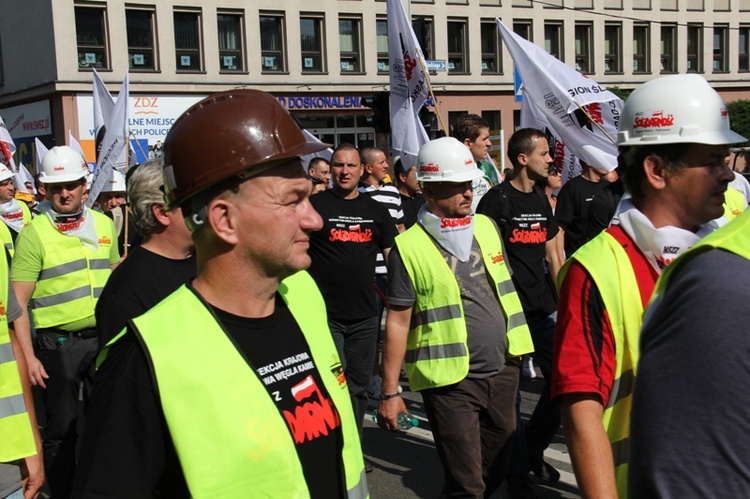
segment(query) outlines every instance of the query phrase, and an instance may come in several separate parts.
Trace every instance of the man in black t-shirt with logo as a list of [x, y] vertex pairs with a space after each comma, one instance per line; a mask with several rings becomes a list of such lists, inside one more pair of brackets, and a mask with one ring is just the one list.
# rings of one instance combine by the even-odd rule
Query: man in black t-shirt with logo
[[312, 261], [309, 271], [320, 289], [325, 301], [330, 327], [343, 364], [357, 420], [361, 430], [368, 399], [368, 387], [375, 358], [378, 321], [374, 288], [376, 255], [382, 251], [386, 259], [397, 234], [396, 226], [386, 207], [357, 190], [363, 168], [358, 150], [353, 145], [344, 143], [336, 148], [331, 158], [332, 188], [309, 198], [311, 203], [323, 219], [323, 229], [311, 234], [310, 254]]
[[275, 97], [257, 90], [236, 89], [215, 94], [194, 105], [175, 121], [165, 142], [164, 179], [168, 209], [180, 208], [195, 244], [198, 266], [196, 278], [138, 317], [97, 357], [100, 364], [88, 412], [73, 496], [77, 498], [186, 497], [286, 497], [339, 498], [368, 496], [358, 428], [335, 344], [330, 335], [320, 291], [305, 270], [311, 262], [307, 252], [311, 233], [322, 228], [321, 218], [309, 203], [312, 185], [300, 157], [327, 147], [306, 137]]
[[515, 171], [513, 179], [491, 189], [480, 202], [477, 212], [493, 218], [500, 228], [512, 273], [512, 279], [519, 294], [526, 318], [534, 343], [533, 361], [541, 368], [544, 377], [545, 387], [529, 422], [523, 428], [519, 423], [518, 444], [511, 465], [511, 474], [508, 479], [510, 496], [521, 495], [532, 486], [527, 474], [532, 470], [536, 476], [547, 481], [559, 481], [559, 473], [543, 460], [543, 451], [552, 441], [560, 425], [560, 407], [550, 401], [550, 384], [552, 369], [552, 350], [556, 320], [556, 297], [553, 285], [565, 257], [560, 253], [557, 239], [560, 233], [545, 193], [536, 184], [547, 177], [552, 160], [546, 135], [540, 130], [527, 128], [516, 131], [508, 142], [508, 155]]

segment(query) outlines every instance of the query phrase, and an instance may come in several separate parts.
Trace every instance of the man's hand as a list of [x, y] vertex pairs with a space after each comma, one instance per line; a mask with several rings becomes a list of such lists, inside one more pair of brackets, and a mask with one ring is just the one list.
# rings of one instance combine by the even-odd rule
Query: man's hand
[[35, 386], [39, 386], [42, 388], [46, 388], [46, 383], [45, 385], [44, 380], [49, 378], [49, 377], [41, 362], [34, 356], [32, 354], [31, 358], [26, 358], [29, 377], [31, 385]]
[[405, 404], [401, 396], [400, 396], [380, 401], [379, 404], [377, 418], [377, 424], [383, 429], [391, 431], [400, 431], [397, 420], [400, 413], [407, 412]]
[[39, 453], [21, 461], [22, 487], [24, 495], [24, 499], [34, 499], [38, 496], [40, 489], [44, 483], [45, 477], [42, 455]]

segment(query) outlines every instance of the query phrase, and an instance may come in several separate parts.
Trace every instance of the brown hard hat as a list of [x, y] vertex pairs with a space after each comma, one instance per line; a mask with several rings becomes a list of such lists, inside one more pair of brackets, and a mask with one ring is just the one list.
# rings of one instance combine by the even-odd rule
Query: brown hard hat
[[257, 167], [276, 161], [313, 153], [326, 148], [327, 144], [309, 140], [289, 114], [273, 96], [263, 91], [246, 89], [236, 89], [214, 94], [192, 106], [175, 121], [164, 142], [164, 163], [165, 187], [170, 208], [178, 206], [195, 194], [226, 179]]

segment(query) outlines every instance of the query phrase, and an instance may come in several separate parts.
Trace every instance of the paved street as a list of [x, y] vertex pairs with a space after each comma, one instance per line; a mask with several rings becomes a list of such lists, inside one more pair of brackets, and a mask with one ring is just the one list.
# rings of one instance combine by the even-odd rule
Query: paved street
[[[373, 472], [367, 475], [371, 494], [374, 499], [383, 498], [434, 498], [438, 496], [443, 484], [442, 471], [425, 415], [421, 395], [414, 393], [404, 392], [408, 410], [420, 420], [419, 426], [406, 432], [393, 433], [380, 430], [372, 420], [371, 413], [376, 407], [374, 400], [370, 402], [370, 410], [365, 422], [364, 437], [364, 448], [366, 457], [373, 468]], [[562, 432], [560, 430], [552, 445], [545, 453], [546, 460], [561, 472], [561, 482], [551, 485], [536, 481], [539, 498], [575, 498], [579, 497], [567, 450], [563, 442]], [[522, 416], [528, 420], [544, 383], [540, 377], [531, 381], [522, 377]], [[494, 498], [508, 498], [504, 484], [499, 493], [494, 494]], [[405, 391], [409, 385], [403, 383]]]

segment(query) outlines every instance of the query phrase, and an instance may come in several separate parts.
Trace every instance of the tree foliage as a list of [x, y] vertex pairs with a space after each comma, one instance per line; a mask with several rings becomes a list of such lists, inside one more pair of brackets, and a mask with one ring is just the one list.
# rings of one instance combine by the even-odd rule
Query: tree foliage
[[[732, 131], [750, 139], [750, 100], [735, 100], [727, 103], [727, 106], [730, 118], [730, 126]], [[750, 145], [750, 142], [746, 142], [742, 144], [737, 144], [734, 146], [746, 146]], [[745, 153], [745, 158], [750, 156], [746, 153]]]
[[618, 86], [611, 86], [613, 87], [609, 87], [606, 89], [613, 93], [617, 96], [624, 101], [628, 99], [627, 98], [632, 92], [632, 90], [626, 90], [622, 89]]

